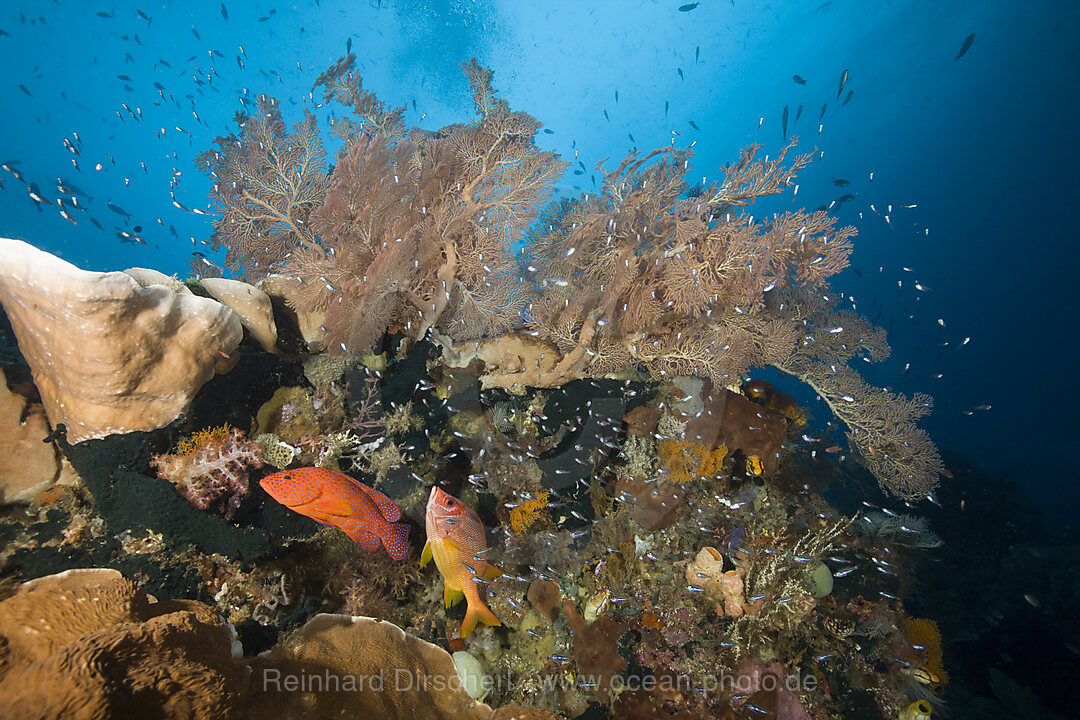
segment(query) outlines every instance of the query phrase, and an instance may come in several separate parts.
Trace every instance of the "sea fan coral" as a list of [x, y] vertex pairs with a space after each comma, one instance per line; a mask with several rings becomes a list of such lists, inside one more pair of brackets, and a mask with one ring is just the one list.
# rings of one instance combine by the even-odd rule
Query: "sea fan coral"
[[314, 239], [308, 221], [310, 213], [322, 203], [331, 182], [325, 171], [325, 153], [319, 139], [315, 117], [309, 113], [288, 132], [276, 100], [266, 95], [259, 95], [254, 113], [238, 112], [236, 118], [242, 134], [217, 137], [217, 150], [202, 153], [196, 160], [199, 169], [215, 181], [210, 197], [221, 207], [222, 215], [216, 222], [211, 244], [215, 250], [225, 247], [227, 251], [225, 264], [232, 270], [241, 270], [252, 281], [263, 278], [303, 241]]
[[400, 111], [387, 111], [370, 93], [363, 91], [353, 56], [348, 56], [319, 80], [327, 100], [335, 99], [352, 109], [357, 119], [340, 120], [334, 127], [347, 142], [337, 160], [325, 202], [312, 215], [311, 226], [319, 238], [298, 248], [285, 265], [298, 283], [293, 304], [301, 311], [324, 311], [329, 351], [356, 352], [372, 347], [389, 327], [402, 326], [411, 342], [422, 338], [433, 328], [461, 341], [507, 330], [519, 322], [528, 289], [514, 271], [516, 259], [510, 249], [533, 223], [566, 164], [553, 153], [539, 150], [533, 141], [540, 124], [525, 113], [512, 112], [506, 102], [496, 97], [491, 74], [474, 61], [463, 66], [471, 83], [478, 119], [469, 125], [453, 125], [438, 132], [401, 134]]
[[224, 427], [199, 432], [189, 441], [181, 443], [176, 454], [155, 455], [150, 462], [161, 478], [169, 480], [192, 505], [201, 510], [206, 510], [219, 500], [225, 500], [225, 518], [231, 519], [248, 490], [247, 466], [262, 467], [261, 449], [257, 443], [247, 440], [241, 430]]

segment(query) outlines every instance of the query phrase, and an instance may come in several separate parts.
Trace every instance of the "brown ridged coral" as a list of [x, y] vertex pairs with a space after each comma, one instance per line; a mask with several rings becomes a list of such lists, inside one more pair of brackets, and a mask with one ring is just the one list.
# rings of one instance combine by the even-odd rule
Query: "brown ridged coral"
[[211, 609], [193, 601], [151, 603], [145, 594], [114, 570], [74, 570], [24, 583], [13, 596], [0, 604], [0, 633], [5, 649], [0, 670], [0, 697], [4, 697], [4, 712], [8, 717], [92, 720], [119, 717], [191, 718], [237, 718], [236, 704], [243, 671], [232, 659], [233, 637]]
[[547, 710], [540, 708], [515, 705], [500, 707], [492, 714], [489, 720], [561, 720], [561, 716], [554, 714]]
[[[234, 632], [222, 622], [213, 608], [192, 600], [154, 601], [130, 581], [111, 569], [73, 570], [24, 583], [11, 597], [0, 603], [0, 694], [3, 717], [79, 720], [105, 720], [118, 717], [221, 719], [272, 716], [281, 720], [313, 720], [330, 717], [375, 717], [390, 720], [490, 720], [493, 709], [467, 696], [450, 653], [383, 621], [342, 615], [316, 615], [288, 642], [259, 657], [240, 659]], [[511, 706], [495, 717], [546, 720], [557, 717], [536, 709]]]

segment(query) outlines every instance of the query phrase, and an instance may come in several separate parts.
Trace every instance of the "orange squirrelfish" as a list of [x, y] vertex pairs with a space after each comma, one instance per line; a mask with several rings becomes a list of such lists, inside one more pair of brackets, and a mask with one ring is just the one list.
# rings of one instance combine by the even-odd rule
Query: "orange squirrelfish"
[[434, 486], [428, 500], [425, 519], [427, 539], [421, 558], [421, 567], [433, 558], [443, 578], [445, 606], [449, 608], [463, 597], [467, 600], [467, 611], [460, 629], [460, 637], [467, 637], [479, 622], [494, 626], [502, 625], [479, 596], [479, 583], [501, 575], [501, 571], [488, 564], [485, 558], [487, 547], [483, 526], [475, 511], [467, 505]]
[[390, 498], [343, 473], [321, 468], [309, 467], [282, 471], [263, 478], [259, 484], [274, 499], [298, 513], [308, 516], [325, 525], [336, 525], [366, 550], [376, 551], [382, 544], [394, 560], [404, 559], [408, 552], [408, 525], [396, 522], [401, 518], [400, 509]]

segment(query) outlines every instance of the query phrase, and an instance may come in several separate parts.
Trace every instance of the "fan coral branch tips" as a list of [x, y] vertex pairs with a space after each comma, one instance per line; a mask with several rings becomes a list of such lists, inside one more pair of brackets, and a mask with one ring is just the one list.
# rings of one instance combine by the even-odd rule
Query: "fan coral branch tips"
[[330, 183], [325, 166], [325, 153], [318, 135], [316, 119], [310, 112], [288, 132], [276, 100], [266, 95], [259, 95], [253, 115], [238, 111], [235, 119], [241, 130], [240, 138], [232, 134], [215, 139], [218, 150], [202, 153], [197, 159], [197, 166], [214, 181], [211, 197], [220, 207], [222, 216], [214, 223], [213, 249], [227, 248], [225, 264], [253, 281], [263, 278], [303, 241], [314, 241], [314, 233], [308, 225], [309, 214], [322, 203]]
[[529, 310], [533, 334], [556, 345], [564, 355], [554, 369], [488, 376], [486, 386], [557, 385], [582, 374], [603, 374], [644, 365], [653, 376], [697, 375], [726, 386], [750, 366], [768, 365], [790, 354], [801, 330], [766, 305], [769, 293], [790, 286], [817, 287], [847, 265], [854, 228], [835, 228], [835, 219], [824, 213], [789, 212], [764, 222], [731, 210], [758, 197], [781, 192], [810, 156], [783, 163], [790, 145], [774, 161], [755, 161], [752, 147], [718, 187], [690, 192], [684, 179], [692, 158], [690, 151], [661, 148], [643, 157], [632, 155], [607, 174], [601, 194], [563, 203], [545, 214], [541, 228], [528, 240], [529, 266], [538, 296]]

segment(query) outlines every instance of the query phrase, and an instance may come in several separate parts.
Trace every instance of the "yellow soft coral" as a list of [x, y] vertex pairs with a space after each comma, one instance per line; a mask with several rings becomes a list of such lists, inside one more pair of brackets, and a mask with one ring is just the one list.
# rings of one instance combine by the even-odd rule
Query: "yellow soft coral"
[[943, 686], [948, 683], [948, 676], [943, 666], [941, 634], [935, 621], [929, 619], [909, 618], [903, 622], [904, 635], [915, 648], [916, 655], [921, 662], [914, 666], [928, 670], [936, 676], [938, 685]]
[[201, 448], [210, 445], [223, 443], [229, 435], [231, 429], [228, 423], [216, 428], [206, 428], [195, 433], [193, 437], [188, 440], [181, 441], [177, 447], [176, 455], [191, 455]]
[[722, 445], [714, 449], [702, 444], [688, 441], [679, 441], [672, 439], [665, 439], [659, 442], [658, 454], [673, 481], [684, 484], [696, 479], [711, 478], [720, 475], [728, 451], [726, 446]]
[[509, 513], [511, 528], [514, 532], [519, 534], [525, 531], [540, 519], [542, 512], [547, 508], [549, 496], [548, 491], [542, 491], [532, 498], [511, 509]]

